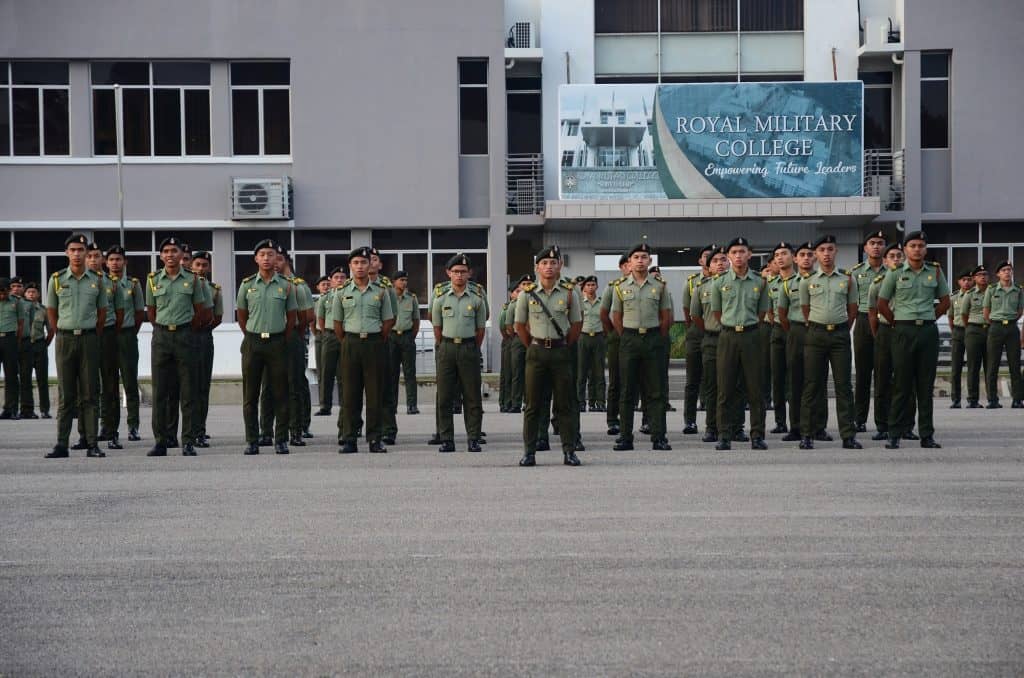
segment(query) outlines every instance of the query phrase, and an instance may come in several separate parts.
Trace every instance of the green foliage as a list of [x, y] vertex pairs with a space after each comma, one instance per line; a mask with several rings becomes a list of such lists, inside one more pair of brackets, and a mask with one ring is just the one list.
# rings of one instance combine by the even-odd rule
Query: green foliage
[[670, 339], [670, 359], [676, 359], [685, 358], [686, 352], [685, 346], [686, 326], [683, 322], [675, 322], [670, 328], [669, 341]]

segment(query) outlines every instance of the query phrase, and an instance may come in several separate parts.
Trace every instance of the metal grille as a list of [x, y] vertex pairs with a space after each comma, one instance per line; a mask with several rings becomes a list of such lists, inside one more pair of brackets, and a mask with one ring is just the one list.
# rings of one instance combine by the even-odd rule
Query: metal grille
[[533, 25], [529, 22], [516, 22], [513, 26], [512, 32], [513, 34], [513, 47], [518, 48], [533, 48]]
[[896, 151], [886, 149], [864, 150], [864, 197], [880, 197], [882, 210], [895, 211], [904, 209], [904, 154], [902, 150]]
[[293, 219], [292, 184], [289, 176], [279, 178], [232, 178], [232, 219]]
[[544, 210], [543, 154], [514, 154], [507, 156], [506, 205], [506, 213], [517, 215], [542, 215]]

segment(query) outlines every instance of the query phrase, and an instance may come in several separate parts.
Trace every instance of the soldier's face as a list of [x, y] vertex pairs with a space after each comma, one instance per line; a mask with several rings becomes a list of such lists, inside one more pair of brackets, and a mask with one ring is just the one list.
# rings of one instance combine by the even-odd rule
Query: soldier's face
[[275, 251], [274, 254], [274, 261], [273, 265], [276, 271], [280, 273], [284, 270], [285, 264], [285, 257]]
[[173, 268], [180, 266], [182, 261], [183, 253], [181, 249], [174, 245], [167, 245], [160, 251], [160, 257], [165, 266], [169, 266]]
[[813, 267], [814, 259], [814, 253], [806, 248], [801, 250], [795, 255], [795, 259], [799, 268], [804, 271], [809, 271]]
[[705, 251], [699, 257], [698, 261], [699, 265], [703, 268], [707, 268], [710, 266], [708, 265], [709, 259], [709, 253]]
[[876, 238], [870, 238], [865, 244], [863, 250], [868, 257], [876, 259], [882, 257], [883, 251], [885, 247], [885, 243], [884, 239], [875, 237]]
[[559, 263], [557, 259], [553, 258], [545, 258], [538, 261], [535, 266], [535, 269], [539, 277], [549, 281], [554, 278], [557, 278], [559, 269]]
[[194, 258], [191, 267], [192, 272], [207, 278], [209, 274], [211, 267], [210, 261], [204, 258]]
[[988, 275], [987, 271], [977, 273], [974, 277], [974, 281], [976, 285], [984, 287], [988, 284]]
[[958, 281], [959, 288], [964, 291], [970, 289], [972, 285], [972, 278], [969, 276], [962, 276]]
[[331, 275], [330, 282], [330, 287], [339, 287], [343, 285], [347, 277], [343, 272], [337, 272]]
[[0, 288], [0, 301], [7, 301], [9, 297], [9, 289], [7, 288]]
[[107, 258], [107, 267], [111, 274], [114, 275], [120, 276], [123, 272], [125, 264], [125, 260], [123, 256], [119, 254], [110, 254]]
[[80, 267], [84, 264], [86, 252], [85, 246], [80, 243], [73, 243], [67, 247], [65, 253], [69, 260], [69, 263], [76, 268]]
[[[1007, 265], [997, 271], [997, 276], [1001, 284], [1004, 286], [1011, 284], [1013, 280], [1013, 269]], [[14, 287], [12, 283], [12, 292]]]
[[258, 267], [261, 272], [271, 272], [275, 270], [276, 263], [278, 255], [274, 249], [265, 246], [257, 251], [254, 258]]
[[193, 260], [191, 254], [186, 252], [182, 252], [180, 262], [181, 267], [190, 270]]
[[103, 261], [102, 253], [98, 250], [90, 250], [86, 256], [86, 264], [92, 271], [97, 272], [102, 271]]
[[370, 260], [365, 257], [352, 257], [349, 262], [349, 266], [352, 276], [358, 279], [365, 279], [369, 274], [371, 266]]
[[377, 273], [381, 270], [382, 266], [381, 260], [378, 255], [371, 254], [369, 261], [369, 272], [373, 274]]
[[629, 260], [630, 271], [634, 273], [646, 273], [651, 264], [651, 256], [646, 252], [635, 252], [630, 255]]
[[834, 266], [836, 253], [836, 246], [831, 243], [823, 243], [816, 248], [815, 255], [818, 261], [821, 266], [830, 269]]
[[465, 285], [469, 278], [470, 271], [467, 266], [460, 264], [447, 269], [447, 273], [449, 278], [453, 285], [461, 287]]
[[912, 240], [904, 245], [903, 249], [906, 259], [914, 263], [923, 263], [927, 250], [927, 245], [925, 241], [921, 240]]
[[584, 283], [583, 288], [584, 293], [589, 296], [593, 296], [596, 295], [597, 287], [597, 283], [590, 281]]
[[330, 284], [330, 280], [321, 280], [317, 285], [317, 290], [319, 294], [323, 294], [327, 292], [329, 288]]
[[12, 282], [10, 285], [10, 294], [17, 297], [22, 297], [24, 292], [24, 287], [22, 283]]
[[743, 245], [736, 245], [730, 248], [727, 255], [731, 265], [735, 269], [745, 269], [748, 265], [749, 260], [751, 256], [751, 252], [749, 248]]
[[892, 249], [885, 256], [885, 263], [890, 268], [895, 268], [903, 264], [904, 258], [903, 252], [898, 249]]
[[718, 275], [723, 273], [727, 270], [729, 263], [728, 257], [723, 253], [717, 253], [712, 256], [709, 268], [712, 274]]
[[31, 288], [25, 291], [25, 295], [26, 299], [32, 302], [35, 302], [39, 300], [40, 296], [39, 290], [35, 288]]
[[397, 293], [402, 294], [406, 291], [408, 284], [408, 279], [403, 277], [398, 279], [394, 281], [394, 286]]

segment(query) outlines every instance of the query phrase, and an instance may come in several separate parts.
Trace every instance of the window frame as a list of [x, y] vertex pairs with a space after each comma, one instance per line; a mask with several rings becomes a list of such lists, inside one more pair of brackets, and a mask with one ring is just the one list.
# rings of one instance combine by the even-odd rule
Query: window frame
[[[6, 71], [6, 82], [0, 84], [0, 90], [7, 92], [8, 150], [7, 154], [0, 154], [0, 158], [67, 158], [72, 156], [70, 117], [72, 105], [70, 93], [70, 82], [65, 85], [54, 84], [46, 85], [20, 85], [14, 83], [13, 74], [13, 64], [17, 59], [0, 61]], [[15, 125], [14, 116], [14, 90], [36, 90], [38, 110], [38, 132], [39, 152], [35, 154], [16, 154], [14, 144]], [[68, 104], [67, 126], [68, 132], [68, 154], [52, 154], [46, 153], [46, 138], [44, 100], [43, 92], [47, 90], [63, 91], [66, 95]], [[53, 62], [67, 64], [70, 71], [70, 62], [62, 61]]]
[[[293, 103], [291, 79], [291, 61], [276, 59], [253, 59], [251, 60], [233, 60], [228, 62], [229, 98], [231, 108], [229, 117], [231, 126], [230, 135], [232, 157], [253, 157], [274, 159], [291, 157], [294, 140]], [[265, 149], [266, 141], [266, 134], [264, 108], [264, 92], [269, 90], [280, 91], [288, 91], [288, 125], [289, 143], [288, 154], [267, 154]], [[237, 153], [235, 148], [234, 111], [234, 91], [257, 91], [257, 122], [259, 130], [259, 152], [255, 154], [243, 154]], [[235, 85], [232, 80], [231, 66], [236, 63], [289, 63], [289, 85]]]
[[[919, 78], [919, 129], [920, 133], [919, 138], [921, 150], [951, 150], [952, 114], [951, 85], [952, 65], [952, 54], [948, 51], [922, 51], [920, 57], [940, 55], [945, 57], [947, 63], [946, 76], [923, 76]], [[923, 122], [924, 112], [924, 90], [923, 85], [927, 82], [944, 82], [946, 86], [945, 98], [946, 102], [945, 121], [945, 146], [926, 146], [923, 137], [924, 126]]]
[[[858, 73], [858, 77], [862, 80], [865, 91], [870, 90], [887, 90], [889, 101], [889, 143], [888, 147], [880, 148], [868, 149], [865, 142], [865, 151], [894, 151], [894, 137], [896, 130], [896, 114], [897, 108], [893, 99], [894, 87], [893, 82], [894, 80], [892, 71], [865, 71]], [[888, 83], [868, 83], [863, 81], [862, 76], [868, 73], [887, 73], [890, 77]]]
[[[457, 62], [457, 70], [458, 96], [457, 104], [458, 110], [458, 152], [460, 157], [489, 157], [491, 144], [489, 140], [490, 130], [490, 121], [489, 108], [490, 104], [489, 79], [482, 83], [462, 83], [461, 63], [470, 62], [481, 62], [485, 64], [485, 75], [489, 75], [490, 64], [488, 57], [458, 57]], [[485, 105], [484, 110], [485, 114], [484, 127], [484, 141], [485, 151], [481, 153], [469, 153], [463, 152], [463, 126], [462, 103], [462, 93], [464, 89], [481, 89], [485, 91], [484, 101]]]

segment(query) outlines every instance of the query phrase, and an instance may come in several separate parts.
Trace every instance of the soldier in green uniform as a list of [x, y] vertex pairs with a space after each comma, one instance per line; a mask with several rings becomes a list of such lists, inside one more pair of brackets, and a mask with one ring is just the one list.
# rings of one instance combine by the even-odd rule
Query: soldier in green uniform
[[[702, 338], [700, 353], [702, 363], [700, 401], [707, 403], [717, 404], [717, 346], [722, 327], [711, 310], [712, 284], [715, 278], [728, 270], [728, 258], [723, 247], [713, 244], [706, 247], [707, 274], [700, 277], [696, 282], [691, 297], [689, 315]], [[717, 406], [711, 405], [706, 408], [705, 435], [701, 438], [704, 443], [718, 442], [719, 423], [717, 417]], [[735, 432], [742, 424], [742, 416], [733, 431]]]
[[587, 401], [592, 412], [602, 412], [606, 411], [605, 400], [605, 359], [607, 351], [604, 330], [600, 316], [601, 300], [597, 297], [598, 281], [595, 275], [584, 277], [581, 302], [582, 328], [579, 343], [579, 356], [577, 386], [577, 397], [583, 410]]
[[[969, 409], [980, 408], [980, 376], [987, 366], [986, 350], [988, 326], [983, 314], [983, 303], [989, 284], [988, 271], [984, 265], [979, 265], [972, 272], [974, 285], [961, 299], [961, 313], [965, 326], [964, 340], [966, 352], [968, 405]], [[991, 392], [986, 394], [990, 402], [996, 394]]]
[[125, 271], [126, 255], [124, 248], [119, 245], [113, 245], [106, 251], [106, 263], [111, 283], [117, 290], [115, 311], [120, 311], [116, 334], [116, 350], [117, 356], [116, 369], [111, 372], [115, 381], [113, 389], [104, 390], [104, 398], [112, 398], [104, 403], [104, 409], [110, 412], [113, 426], [111, 439], [107, 446], [115, 450], [120, 422], [120, 406], [116, 381], [119, 377], [126, 394], [128, 437], [129, 441], [139, 441], [140, 413], [140, 397], [138, 381], [138, 362], [139, 358], [137, 333], [145, 317], [145, 296], [140, 282], [137, 278], [127, 276]]
[[826, 380], [829, 364], [832, 371], [836, 396], [836, 409], [843, 449], [863, 449], [855, 437], [856, 431], [854, 400], [851, 379], [852, 352], [849, 328], [857, 317], [857, 284], [852, 275], [836, 267], [836, 238], [826, 234], [815, 242], [815, 253], [819, 269], [800, 284], [800, 304], [803, 316], [808, 328], [805, 341], [804, 362], [805, 381], [801, 408], [802, 414], [801, 429], [803, 436], [799, 449], [814, 449], [812, 413], [815, 402], [827, 399]]
[[16, 418], [36, 418], [33, 410], [31, 376], [31, 341], [30, 337], [32, 313], [32, 305], [24, 298], [25, 284], [22, 276], [15, 276], [10, 279], [10, 297], [16, 300], [22, 307], [25, 318], [18, 344], [17, 370], [18, 370], [17, 380], [20, 408], [16, 405], [11, 414], [18, 413]]
[[499, 388], [499, 413], [507, 413], [510, 408], [511, 390], [510, 347], [515, 335], [507, 333], [507, 323], [506, 319], [508, 310], [512, 302], [512, 293], [516, 286], [512, 284], [509, 288], [509, 299], [502, 305], [497, 317], [498, 330], [501, 336], [500, 351]]
[[50, 330], [57, 335], [55, 353], [59, 391], [57, 422], [57, 444], [45, 458], [65, 458], [69, 456], [68, 445], [73, 414], [77, 407], [79, 417], [83, 420], [87, 445], [86, 457], [105, 457], [97, 446], [97, 402], [99, 390], [99, 336], [104, 330], [107, 308], [106, 293], [99, 276], [86, 267], [86, 248], [89, 240], [82, 234], [73, 234], [65, 242], [65, 252], [70, 266], [51, 274], [45, 303]]
[[944, 276], [938, 266], [926, 262], [927, 244], [923, 231], [908, 233], [904, 240], [905, 263], [897, 269], [889, 271], [881, 285], [878, 297], [878, 310], [893, 326], [893, 351], [894, 373], [893, 405], [890, 412], [888, 449], [898, 449], [906, 424], [903, 414], [911, 401], [916, 399], [919, 421], [920, 445], [924, 448], [940, 448], [934, 437], [933, 408], [933, 393], [939, 349], [938, 331], [935, 323], [949, 308], [949, 289]]
[[709, 263], [713, 253], [709, 244], [698, 252], [698, 262], [702, 270], [688, 276], [682, 292], [682, 306], [686, 333], [684, 341], [686, 354], [686, 383], [684, 391], [684, 434], [697, 434], [697, 408], [703, 381], [703, 355], [702, 350], [703, 332], [699, 325], [693, 321], [691, 312], [695, 290], [702, 280], [710, 277]]
[[0, 364], [3, 368], [5, 387], [5, 407], [0, 419], [16, 419], [19, 395], [19, 361], [23, 330], [28, 321], [26, 306], [21, 299], [15, 297], [10, 294], [10, 278], [0, 278]]
[[[397, 337], [390, 331], [384, 339], [384, 348], [381, 368], [385, 377], [385, 382], [382, 386], [381, 400], [382, 406], [381, 414], [382, 418], [382, 441], [384, 445], [395, 445], [397, 436], [397, 390], [387, 387], [387, 378], [392, 374], [393, 368], [391, 359], [392, 355], [392, 349], [391, 344]], [[393, 313], [397, 309], [398, 301], [393, 283], [388, 277], [381, 274], [383, 265], [379, 252], [376, 247], [371, 247], [370, 267], [369, 272], [370, 280], [383, 286], [390, 299]]]
[[853, 332], [853, 347], [854, 365], [856, 374], [854, 391], [857, 432], [865, 432], [871, 401], [871, 386], [874, 361], [874, 341], [867, 315], [867, 295], [872, 280], [884, 271], [882, 259], [887, 240], [883, 231], [879, 230], [868, 233], [863, 242], [863, 251], [866, 258], [851, 268], [850, 273], [857, 286], [858, 294], [857, 302], [859, 310]]
[[620, 427], [619, 404], [621, 396], [620, 351], [620, 336], [613, 326], [610, 314], [614, 293], [614, 285], [625, 280], [629, 273], [629, 257], [624, 254], [619, 257], [618, 265], [620, 275], [609, 282], [602, 296], [600, 311], [601, 320], [607, 340], [607, 355], [608, 385], [606, 401], [607, 413], [606, 411], [607, 435], [620, 436]]
[[973, 284], [972, 273], [970, 269], [965, 269], [959, 275], [957, 281], [958, 288], [951, 296], [951, 304], [947, 316], [951, 337], [951, 402], [950, 409], [961, 409], [962, 376], [965, 359], [965, 326], [962, 311], [964, 301]]
[[[676, 408], [672, 405], [669, 397], [670, 393], [669, 382], [669, 372], [671, 348], [671, 338], [666, 334], [663, 344], [663, 364], [661, 372], [662, 380], [662, 388], [665, 394], [666, 412], [675, 412]], [[674, 310], [674, 300], [670, 289], [666, 285], [666, 293], [668, 297], [670, 314], [669, 323], [670, 328], [675, 323]], [[652, 266], [649, 270], [649, 275], [661, 277], [661, 272], [660, 267], [656, 266]], [[645, 417], [649, 414], [646, 407], [644, 409]]]
[[431, 313], [435, 342], [439, 422], [440, 452], [455, 452], [452, 406], [455, 391], [462, 389], [465, 423], [469, 452], [481, 452], [480, 433], [482, 425], [480, 346], [484, 338], [486, 322], [486, 304], [482, 298], [467, 286], [471, 262], [465, 254], [457, 254], [448, 260], [446, 268], [451, 284], [445, 292], [432, 300]]
[[[31, 281], [26, 287], [26, 299], [31, 305], [31, 311], [29, 316], [30, 326], [30, 339], [32, 347], [31, 358], [31, 368], [27, 377], [31, 378], [32, 371], [34, 371], [38, 390], [40, 414], [37, 416], [47, 419], [51, 418], [48, 379], [48, 347], [53, 340], [54, 334], [47, 321], [46, 310], [40, 300], [40, 292], [38, 284]], [[31, 418], [38, 418], [33, 411]]]
[[[258, 272], [243, 279], [236, 297], [237, 318], [244, 336], [241, 349], [243, 382], [243, 412], [246, 441], [245, 455], [259, 455], [259, 431], [258, 408], [261, 382], [265, 381], [270, 390], [270, 401], [274, 409], [274, 449], [276, 454], [287, 454], [289, 366], [288, 345], [291, 334], [296, 331], [298, 308], [295, 286], [278, 271], [279, 244], [270, 239], [264, 239], [253, 248]], [[269, 380], [263, 377], [269, 370]]]
[[[312, 328], [314, 339], [314, 347], [315, 365], [317, 380], [318, 392], [322, 392], [323, 384], [323, 363], [322, 359], [324, 334], [320, 325], [320, 317], [318, 313], [323, 304], [324, 299], [330, 288], [330, 276], [322, 275], [317, 281], [315, 287], [316, 293], [314, 297], [314, 315], [315, 319]], [[318, 401], [318, 406], [322, 401], [322, 396]], [[317, 415], [322, 416], [318, 410]]]
[[[878, 292], [885, 277], [884, 272], [877, 275], [869, 286], [868, 303], [869, 322], [871, 326], [875, 341], [873, 375], [874, 373], [874, 419], [877, 431], [871, 438], [875, 441], [888, 440], [889, 416], [892, 400], [893, 361], [892, 352], [893, 333], [888, 320], [878, 314], [877, 307]], [[883, 259], [884, 271], [893, 270], [901, 266], [904, 260], [901, 245], [896, 242], [888, 245], [884, 251]], [[905, 431], [904, 438], [911, 439], [916, 407], [911, 403], [903, 414], [907, 423], [901, 428]]]
[[[739, 387], [741, 372], [744, 379], [750, 408], [750, 436], [752, 449], [767, 449], [764, 439], [765, 429], [765, 403], [762, 397], [761, 380], [763, 353], [758, 333], [760, 320], [769, 309], [769, 298], [762, 279], [748, 268], [751, 252], [749, 243], [743, 236], [732, 240], [725, 248], [732, 268], [717, 278], [712, 285], [711, 309], [715, 317], [723, 326], [717, 349], [718, 421], [722, 423], [734, 421], [743, 416]], [[731, 450], [731, 430], [723, 425], [716, 450]]]
[[408, 289], [408, 272], [399, 269], [392, 279], [397, 302], [395, 324], [390, 339], [391, 387], [394, 392], [391, 400], [397, 403], [400, 375], [404, 375], [407, 414], [418, 414], [416, 366], [416, 339], [419, 333], [420, 319], [419, 301], [415, 293]]
[[1023, 408], [1024, 393], [1021, 382], [1020, 333], [1017, 323], [1024, 311], [1024, 290], [1014, 282], [1012, 263], [1004, 260], [995, 266], [997, 284], [989, 286], [983, 302], [984, 317], [989, 326], [986, 350], [988, 358], [986, 377], [987, 390], [990, 395], [989, 408], [1001, 407], [998, 401], [998, 373], [1003, 351], [1005, 350], [1009, 371], [1012, 408]]
[[201, 360], [198, 370], [196, 403], [195, 407], [198, 433], [194, 446], [201, 447], [208, 447], [207, 423], [214, 356], [214, 347], [213, 330], [221, 324], [223, 316], [223, 296], [221, 286], [211, 281], [211, 253], [207, 251], [194, 251], [191, 270], [204, 281], [209, 292], [209, 308], [204, 315], [202, 327], [196, 332], [198, 353]]
[[544, 398], [545, 390], [550, 392], [558, 421], [564, 465], [577, 466], [581, 463], [575, 452], [575, 419], [572, 410], [574, 384], [571, 377], [569, 345], [577, 340], [583, 324], [579, 298], [575, 295], [571, 284], [559, 281], [561, 256], [560, 249], [553, 245], [542, 250], [534, 257], [538, 284], [524, 283], [516, 304], [514, 319], [516, 332], [522, 345], [526, 347], [525, 402], [523, 437], [525, 452], [518, 465], [525, 467], [534, 466], [540, 414], [540, 409], [549, 407]]
[[[333, 301], [337, 290], [344, 286], [348, 279], [345, 269], [340, 266], [330, 272], [330, 289], [321, 298], [316, 306], [317, 324], [321, 332], [322, 340], [322, 357], [323, 373], [319, 386], [319, 408], [315, 416], [330, 416], [334, 397], [336, 390], [340, 408], [342, 404], [340, 378], [340, 343], [333, 331]], [[341, 429], [341, 416], [338, 420], [338, 428]]]
[[525, 373], [527, 348], [519, 339], [515, 329], [515, 312], [519, 297], [522, 293], [523, 285], [535, 282], [533, 274], [529, 273], [521, 276], [511, 294], [512, 300], [505, 321], [505, 333], [511, 333], [513, 340], [510, 347], [510, 402], [509, 413], [521, 413], [524, 405], [525, 391]]
[[790, 429], [797, 430], [800, 425], [800, 421], [792, 421], [787, 426], [787, 403], [790, 398], [789, 390], [788, 367], [786, 352], [787, 334], [782, 325], [778, 302], [784, 293], [784, 286], [793, 280], [796, 274], [794, 270], [794, 245], [784, 241], [776, 245], [771, 252], [776, 272], [768, 286], [770, 305], [770, 355], [772, 394], [771, 401], [774, 410], [775, 426], [770, 432], [774, 434], [788, 433]]
[[341, 439], [343, 443], [338, 453], [357, 453], [357, 435], [364, 392], [366, 397], [366, 435], [371, 453], [383, 453], [388, 450], [381, 444], [382, 428], [382, 392], [385, 381], [384, 361], [385, 341], [394, 323], [394, 314], [390, 296], [383, 284], [370, 279], [371, 247], [360, 247], [351, 252], [348, 263], [353, 277], [334, 294], [333, 325], [341, 345], [341, 360], [343, 396]]
[[765, 358], [762, 362], [763, 366], [762, 373], [762, 390], [766, 411], [773, 408], [772, 395], [771, 345], [771, 337], [773, 329], [773, 320], [771, 309], [770, 289], [777, 274], [778, 270], [773, 257], [770, 257], [767, 265], [762, 268], [760, 272], [765, 289], [769, 291], [769, 311], [762, 320], [759, 330], [759, 335]]
[[146, 289], [146, 303], [148, 319], [153, 326], [151, 353], [153, 396], [152, 424], [155, 444], [147, 456], [166, 456], [168, 443], [176, 439], [176, 426], [170, 416], [169, 408], [159, 406], [172, 398], [175, 387], [179, 395], [182, 451], [183, 456], [195, 456], [196, 422], [194, 411], [195, 384], [197, 377], [195, 354], [196, 344], [194, 333], [202, 326], [204, 295], [199, 278], [181, 266], [183, 249], [179, 238], [173, 236], [164, 239], [160, 244], [160, 258], [164, 265], [162, 269], [148, 275]]
[[[101, 248], [96, 242], [90, 242], [87, 247], [86, 265], [100, 277], [105, 290], [108, 303], [104, 332], [100, 338], [100, 399], [98, 405], [100, 426], [98, 441], [108, 441], [108, 449], [123, 449], [115, 434], [120, 414], [118, 398], [118, 328], [123, 320], [123, 307], [120, 290], [104, 270], [105, 257]], [[85, 442], [83, 423], [79, 418], [79, 430], [81, 439], [76, 449], [84, 448]]]
[[309, 323], [314, 317], [312, 292], [304, 279], [293, 274], [291, 254], [278, 242], [278, 267], [283, 277], [291, 283], [295, 292], [296, 308], [295, 326], [288, 339], [288, 364], [289, 414], [288, 425], [290, 433], [290, 444], [296, 446], [305, 446], [304, 438], [314, 437], [308, 430], [308, 420], [311, 413], [310, 391], [306, 371], [308, 363], [308, 338], [307, 334]]
[[619, 404], [621, 439], [612, 449], [619, 450], [633, 450], [633, 415], [637, 400], [637, 383], [639, 378], [643, 378], [644, 400], [649, 412], [652, 446], [654, 450], [670, 450], [666, 435], [665, 405], [666, 399], [662, 378], [664, 343], [667, 339], [672, 310], [666, 286], [661, 278], [647, 275], [650, 264], [650, 246], [645, 242], [633, 246], [627, 253], [630, 269], [629, 275], [614, 285], [610, 315], [613, 326], [620, 337], [619, 368], [622, 391]]

